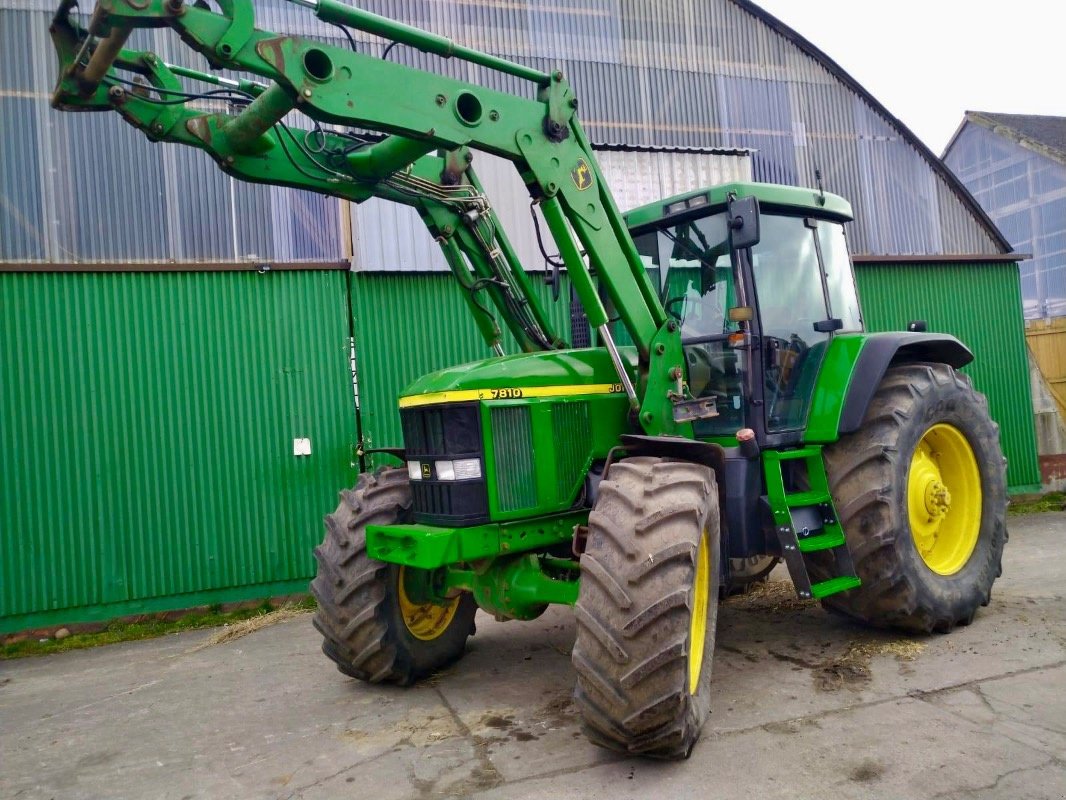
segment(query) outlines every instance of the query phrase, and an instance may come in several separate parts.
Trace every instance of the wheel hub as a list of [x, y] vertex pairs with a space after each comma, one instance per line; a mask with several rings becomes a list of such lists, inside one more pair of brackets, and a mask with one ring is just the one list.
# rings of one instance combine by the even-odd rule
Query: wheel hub
[[949, 509], [951, 501], [950, 493], [945, 485], [939, 480], [934, 479], [928, 482], [925, 491], [925, 499], [926, 511], [931, 518], [936, 517], [942, 517], [946, 515]]
[[457, 611], [460, 599], [458, 596], [449, 600], [444, 606], [433, 603], [415, 603], [410, 600], [405, 585], [405, 567], [401, 567], [398, 576], [398, 597], [401, 615], [405, 626], [412, 636], [423, 641], [431, 641], [442, 635], [449, 626]]
[[981, 513], [981, 490], [979, 470], [973, 451], [963, 433], [953, 426], [941, 423], [929, 428], [919, 442], [912, 457], [908, 479], [908, 508], [911, 533], [920, 556], [930, 569], [941, 575], [951, 575], [961, 570], [973, 552], [979, 534]]

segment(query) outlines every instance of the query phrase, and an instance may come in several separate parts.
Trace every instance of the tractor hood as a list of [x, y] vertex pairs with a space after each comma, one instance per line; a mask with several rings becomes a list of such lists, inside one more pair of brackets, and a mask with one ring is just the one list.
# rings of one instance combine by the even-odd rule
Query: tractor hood
[[[419, 377], [402, 391], [399, 406], [427, 405], [431, 403], [518, 398], [543, 395], [622, 393], [622, 388], [608, 353], [602, 349], [572, 349], [503, 356], [446, 368]], [[637, 356], [635, 348], [623, 348], [619, 351], [628, 365], [631, 379], [635, 378]]]

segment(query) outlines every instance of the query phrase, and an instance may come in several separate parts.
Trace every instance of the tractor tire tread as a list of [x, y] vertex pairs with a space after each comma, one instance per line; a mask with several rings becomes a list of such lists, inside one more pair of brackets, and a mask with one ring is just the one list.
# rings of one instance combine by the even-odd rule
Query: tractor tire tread
[[[615, 463], [601, 485], [595, 511], [589, 517], [589, 543], [581, 560], [584, 579], [575, 609], [577, 637], [571, 656], [578, 679], [574, 697], [588, 738], [600, 746], [625, 753], [667, 759], [687, 757], [706, 716], [705, 694], [689, 695], [687, 684], [691, 586], [695, 575], [700, 524], [715, 525], [713, 540], [717, 542], [717, 492], [713, 472], [704, 466], [640, 456]], [[691, 541], [678, 542], [678, 530], [695, 530]], [[705, 655], [703, 670], [709, 678], [710, 658]], [[676, 676], [680, 668], [687, 678], [680, 685]], [[713, 645], [714, 631], [708, 626], [707, 635]], [[711, 555], [717, 570], [719, 552]], [[701, 508], [710, 510], [701, 518]]]
[[[1001, 570], [1002, 549], [1007, 537], [1002, 510], [1005, 506], [1005, 464], [998, 446], [998, 429], [987, 415], [987, 400], [974, 390], [968, 378], [944, 363], [911, 363], [889, 367], [872, 401], [861, 429], [825, 448], [826, 466], [835, 503], [862, 586], [821, 600], [824, 607], [871, 625], [922, 633], [943, 632], [972, 621], [978, 605], [986, 604], [995, 578]], [[909, 455], [922, 431], [938, 420], [938, 405], [962, 409], [945, 417], [949, 423], [968, 427], [976, 457], [987, 456], [987, 469], [982, 468], [982, 488], [985, 501], [979, 547], [957, 579], [939, 581], [921, 564], [911, 541], [906, 502]], [[812, 554], [810, 576], [815, 582], [832, 576], [823, 554]]]
[[419, 643], [399, 627], [403, 626], [390, 593], [397, 578], [397, 567], [371, 558], [367, 550], [366, 529], [368, 525], [396, 523], [410, 517], [411, 495], [407, 470], [382, 468], [375, 472], [361, 474], [355, 488], [341, 491], [338, 508], [326, 517], [326, 536], [314, 553], [319, 568], [310, 588], [318, 604], [312, 623], [323, 636], [322, 651], [345, 675], [372, 683], [389, 682], [407, 686], [427, 674], [444, 667], [462, 655], [467, 636], [473, 632], [474, 601], [464, 594], [455, 618], [439, 642]]

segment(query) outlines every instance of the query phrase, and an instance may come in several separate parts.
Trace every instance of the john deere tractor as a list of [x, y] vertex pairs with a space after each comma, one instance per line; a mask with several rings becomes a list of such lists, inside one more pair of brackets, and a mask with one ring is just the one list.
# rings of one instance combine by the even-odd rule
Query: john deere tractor
[[[719, 589], [754, 577], [782, 558], [799, 595], [867, 623], [918, 632], [945, 631], [968, 623], [989, 600], [1006, 538], [1004, 461], [985, 400], [958, 371], [973, 355], [953, 336], [920, 332], [865, 333], [844, 231], [853, 211], [844, 199], [818, 190], [740, 183], [692, 191], [620, 214], [575, 112], [579, 103], [565, 77], [494, 57], [333, 0], [291, 0], [349, 35], [351, 49], [258, 29], [248, 0], [102, 0], [84, 26], [64, 0], [51, 26], [60, 66], [53, 106], [68, 111], [113, 110], [152, 140], [203, 149], [228, 174], [244, 180], [299, 188], [360, 202], [376, 196], [414, 207], [442, 249], [491, 357], [422, 376], [398, 398], [404, 441], [391, 451], [401, 465], [362, 475], [329, 516], [313, 585], [324, 652], [344, 673], [364, 681], [410, 684], [461, 657], [478, 608], [499, 620], [531, 620], [555, 603], [574, 607], [576, 699], [589, 739], [610, 749], [662, 758], [686, 757], [707, 718]], [[472, 167], [475, 150], [511, 160], [538, 206], [578, 299], [593, 346], [575, 349], [553, 328], [533, 278], [520, 263]], [[358, 52], [349, 29], [498, 72], [529, 86], [527, 97], [503, 93]], [[215, 70], [254, 75], [240, 80], [181, 67], [124, 45], [134, 29], [170, 27]], [[522, 353], [504, 356], [501, 323]]]

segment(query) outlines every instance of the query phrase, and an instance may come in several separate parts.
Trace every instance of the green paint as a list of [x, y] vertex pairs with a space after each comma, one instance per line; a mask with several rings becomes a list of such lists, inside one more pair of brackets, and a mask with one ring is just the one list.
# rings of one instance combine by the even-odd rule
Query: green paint
[[854, 588], [861, 586], [861, 580], [853, 576], [840, 576], [812, 585], [811, 590], [812, 598], [819, 599]]
[[[402, 389], [401, 396], [406, 397], [439, 392], [484, 389], [566, 386], [577, 386], [587, 384], [612, 384], [617, 382], [616, 373], [606, 349], [591, 349], [569, 350], [507, 356], [447, 367], [420, 376]], [[631, 366], [635, 361], [633, 350], [622, 353], [629, 358]]]
[[446, 589], [470, 591], [481, 609], [503, 618], [526, 620], [537, 618], [551, 604], [575, 605], [577, 599], [579, 584], [577, 563], [530, 554], [519, 556], [498, 558], [488, 568], [481, 570], [448, 568], [445, 573], [444, 584]]
[[489, 485], [490, 509], [494, 518], [500, 518], [501, 514], [516, 512], [520, 515], [535, 514], [539, 492], [535, 473], [537, 463], [534, 459], [531, 408], [529, 403], [488, 406], [487, 402], [483, 407], [488, 412], [490, 423], [485, 441], [492, 443], [486, 449], [493, 452], [492, 474], [495, 480]]
[[[797, 533], [797, 543], [800, 554], [824, 551], [846, 546], [845, 536], [831, 494], [821, 446], [809, 446], [801, 448], [781, 451], [768, 450], [762, 453], [767, 495], [775, 527], [788, 528]], [[859, 579], [853, 575], [842, 575], [811, 585], [811, 596], [816, 599], [861, 585]], [[793, 518], [792, 510], [813, 507], [818, 507], [822, 525], [821, 532], [813, 535], [801, 535]], [[785, 486], [783, 464], [791, 461], [802, 461], [805, 468], [807, 489], [797, 492], [789, 492]], [[786, 553], [786, 560], [793, 575], [793, 581], [798, 586], [806, 582], [793, 571], [806, 569], [797, 565], [802, 559], [793, 559]]]
[[730, 193], [742, 197], [755, 196], [765, 211], [781, 211], [807, 214], [836, 221], [850, 221], [853, 217], [852, 207], [843, 197], [829, 193], [822, 193], [812, 189], [774, 184], [746, 182], [735, 182], [688, 192], [653, 202], [626, 212], [623, 218], [631, 231], [640, 232], [647, 226], [657, 224], [665, 217], [687, 212], [680, 209], [674, 212], [667, 212], [667, 208], [695, 197], [706, 198], [707, 202], [697, 207], [700, 214], [717, 212], [725, 209]]
[[373, 34], [389, 40], [402, 42], [425, 52], [448, 58], [458, 58], [540, 84], [546, 84], [550, 79], [546, 73], [471, 49], [459, 45], [448, 39], [351, 6], [334, 0], [319, 0], [315, 14], [324, 21], [350, 26]]
[[686, 363], [676, 322], [671, 320], [658, 331], [652, 341], [650, 364], [643, 393], [643, 400], [639, 414], [641, 424], [645, 431], [652, 435], [673, 435], [693, 439], [692, 422], [676, 423], [673, 417], [673, 400], [683, 397], [677, 392], [679, 379], [674, 375], [686, 375]]
[[420, 159], [436, 148], [423, 142], [399, 136], [390, 136], [378, 143], [347, 154], [347, 163], [355, 177], [366, 180], [382, 180], [398, 170], [402, 169]]
[[583, 487], [586, 474], [593, 461], [604, 459], [626, 429], [627, 404], [624, 395], [617, 394], [482, 402], [483, 438], [486, 443], [486, 467], [490, 513], [492, 520], [501, 521], [560, 512], [572, 507]]
[[[594, 459], [603, 459], [627, 428], [628, 401], [623, 393], [583, 394], [515, 399], [485, 400], [481, 402], [486, 477], [491, 519], [501, 521], [559, 512], [571, 507], [581, 489], [586, 471]], [[571, 392], [590, 385], [611, 385], [615, 372], [606, 351], [586, 349], [515, 355], [447, 368], [420, 377], [402, 391], [403, 397], [484, 389], [508, 398], [509, 390], [550, 389]]]
[[817, 536], [808, 537], [800, 541], [799, 546], [800, 551], [806, 553], [836, 548], [842, 546], [845, 542], [845, 537], [843, 531], [838, 528]]
[[244, 154], [249, 153], [265, 153], [277, 145], [272, 138], [265, 135], [295, 107], [296, 101], [288, 92], [275, 83], [255, 98], [243, 113], [228, 119], [218, 127], [218, 131], [226, 137], [228, 145], [233, 151]]
[[553, 492], [557, 498], [573, 497], [577, 487], [584, 479], [591, 465], [592, 453], [589, 443], [593, 441], [592, 426], [589, 416], [592, 404], [586, 400], [555, 402], [551, 407], [551, 439], [555, 452], [553, 460], [556, 466], [553, 486], [545, 487], [545, 492]]
[[578, 562], [530, 553], [513, 556], [503, 556], [473, 568], [463, 565], [449, 565], [435, 570], [405, 569], [405, 591], [411, 602], [444, 604], [458, 592], [470, 592], [480, 609], [501, 619], [530, 620], [540, 616], [550, 604], [575, 605], [578, 593], [580, 568]]
[[839, 439], [839, 423], [853, 375], [854, 366], [865, 344], [871, 337], [865, 334], [836, 334], [829, 341], [811, 396], [811, 404], [804, 438], [806, 442], [827, 444]]
[[588, 508], [552, 516], [459, 528], [449, 528], [416, 524], [373, 526], [367, 527], [367, 543], [369, 556], [382, 561], [429, 570], [444, 566], [494, 557], [504, 553], [518, 553], [546, 548], [572, 539], [575, 526], [586, 524], [588, 515]]

